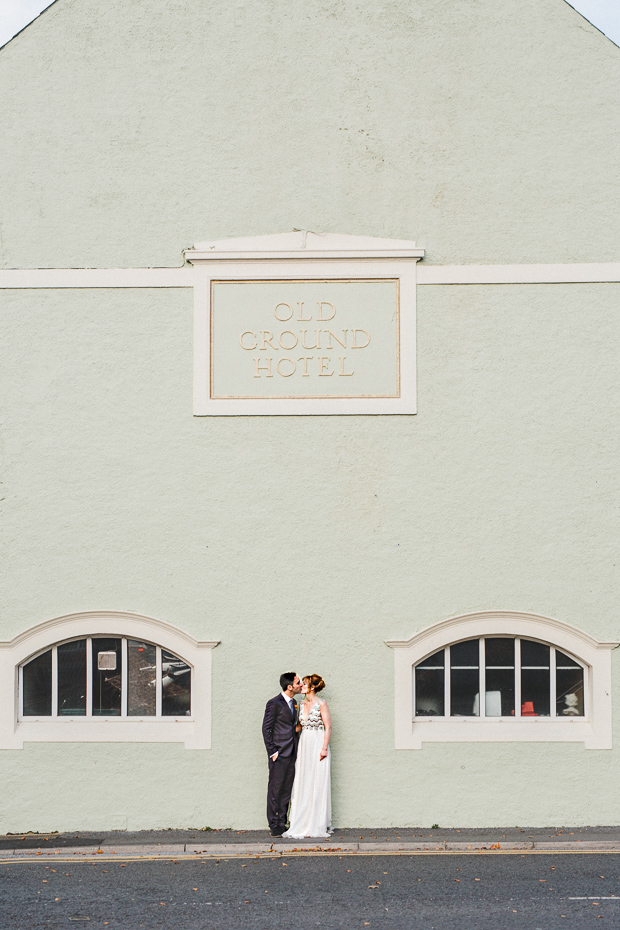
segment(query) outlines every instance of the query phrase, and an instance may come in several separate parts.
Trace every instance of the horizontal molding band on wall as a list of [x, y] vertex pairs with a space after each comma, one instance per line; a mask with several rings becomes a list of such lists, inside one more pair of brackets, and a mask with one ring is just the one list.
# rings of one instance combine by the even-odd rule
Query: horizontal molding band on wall
[[[620, 263], [535, 264], [515, 265], [427, 265], [420, 263], [417, 267], [417, 284], [422, 285], [478, 285], [592, 283], [620, 283]], [[194, 267], [187, 266], [178, 268], [111, 269], [0, 269], [0, 289], [118, 288], [189, 288], [194, 286]]]
[[422, 285], [514, 284], [604, 283], [620, 282], [620, 263], [576, 263], [572, 264], [489, 265], [429, 265], [419, 264], [417, 268], [417, 284]]
[[165, 288], [194, 287], [194, 269], [189, 266], [178, 268], [114, 269], [20, 269], [0, 270], [0, 288], [5, 289], [110, 288]]

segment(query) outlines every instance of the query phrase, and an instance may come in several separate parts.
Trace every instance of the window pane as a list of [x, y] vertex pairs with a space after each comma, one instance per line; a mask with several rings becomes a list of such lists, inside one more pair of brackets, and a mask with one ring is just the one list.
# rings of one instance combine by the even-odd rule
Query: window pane
[[58, 668], [58, 715], [86, 715], [86, 640], [80, 640], [57, 646]]
[[152, 644], [136, 641], [128, 640], [127, 647], [128, 675], [128, 702], [127, 713], [131, 716], [154, 716], [156, 712], [156, 647]]
[[550, 716], [550, 670], [530, 670], [522, 670], [521, 677], [521, 716]]
[[23, 667], [23, 716], [51, 716], [52, 700], [52, 652], [49, 650], [31, 661]]
[[505, 667], [514, 668], [514, 638], [487, 638], [485, 641], [485, 647], [486, 667]]
[[550, 716], [550, 649], [546, 645], [527, 640], [521, 640], [521, 716]]
[[445, 650], [443, 649], [419, 663], [416, 667], [419, 668], [444, 668], [445, 664]]
[[444, 671], [445, 659], [444, 650], [442, 650], [417, 665], [415, 669], [415, 691], [416, 699], [415, 712], [416, 716], [443, 716], [445, 712], [444, 707]]
[[169, 716], [175, 716], [190, 715], [191, 711], [190, 695], [191, 681], [191, 670], [189, 666], [171, 653], [162, 650], [162, 715]]
[[450, 713], [454, 716], [479, 716], [479, 639], [454, 644], [450, 649], [451, 677], [451, 704]]
[[451, 667], [462, 667], [479, 666], [479, 640], [475, 639], [454, 644], [450, 648]]
[[549, 646], [529, 640], [521, 639], [521, 667], [536, 667], [549, 668], [550, 663], [549, 656]]
[[92, 640], [92, 665], [93, 669], [92, 700], [92, 712], [94, 716], [103, 715], [109, 715], [116, 716], [121, 714], [121, 639], [101, 638]]
[[578, 662], [577, 662], [568, 656], [556, 650], [556, 667], [573, 668], [581, 668]]
[[579, 664], [556, 649], [556, 716], [584, 716], [583, 693], [583, 669]]
[[485, 640], [486, 674], [486, 697], [485, 710], [486, 716], [508, 716], [514, 714], [514, 638], [493, 638]]

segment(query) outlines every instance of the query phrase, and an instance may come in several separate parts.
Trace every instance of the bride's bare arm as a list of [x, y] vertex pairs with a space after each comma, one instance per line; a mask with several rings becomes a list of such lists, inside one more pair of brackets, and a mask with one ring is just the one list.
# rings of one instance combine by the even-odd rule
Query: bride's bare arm
[[325, 734], [323, 746], [320, 755], [320, 760], [327, 758], [327, 752], [331, 734], [332, 725], [330, 712], [326, 702], [322, 700], [320, 707], [321, 716], [325, 729]]

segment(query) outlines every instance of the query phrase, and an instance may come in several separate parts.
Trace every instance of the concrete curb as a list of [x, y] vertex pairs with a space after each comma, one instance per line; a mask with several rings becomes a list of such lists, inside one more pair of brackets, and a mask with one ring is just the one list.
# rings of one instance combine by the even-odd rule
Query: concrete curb
[[443, 841], [436, 843], [410, 842], [345, 843], [321, 842], [314, 843], [198, 844], [142, 845], [83, 847], [60, 847], [32, 849], [15, 848], [0, 850], [0, 860], [50, 858], [82, 860], [95, 860], [99, 857], [120, 860], [147, 858], [229, 858], [255, 856], [280, 857], [293, 854], [376, 854], [381, 855], [432, 852], [441, 853], [479, 851], [519, 851], [574, 852], [615, 851], [620, 854], [620, 842], [613, 840], [589, 841], [534, 841], [528, 842], [490, 841], [460, 842]]

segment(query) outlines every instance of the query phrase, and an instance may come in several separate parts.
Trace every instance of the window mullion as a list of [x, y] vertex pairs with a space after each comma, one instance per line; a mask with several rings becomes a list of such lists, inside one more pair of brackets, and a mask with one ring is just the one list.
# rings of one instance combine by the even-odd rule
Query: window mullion
[[550, 647], [550, 717], [556, 717], [556, 651], [555, 647]]
[[162, 651], [160, 646], [156, 646], [156, 716], [161, 718], [162, 712]]
[[52, 690], [51, 701], [51, 713], [52, 717], [56, 717], [58, 714], [58, 665], [57, 646], [52, 646], [52, 665], [51, 686]]
[[446, 647], [444, 653], [444, 667], [445, 671], [444, 686], [445, 696], [444, 717], [451, 717], [451, 668], [450, 647]]
[[479, 641], [479, 716], [482, 718], [486, 717], [486, 667], [485, 669], [486, 659], [485, 640], [482, 636]]
[[521, 718], [521, 708], [522, 704], [521, 699], [521, 647], [520, 649], [521, 640], [517, 637], [515, 640], [515, 718]]
[[124, 636], [121, 640], [121, 717], [127, 717], [128, 699], [128, 653], [127, 640]]
[[92, 638], [87, 636], [86, 645], [86, 717], [92, 717], [92, 696], [93, 680], [92, 657]]

